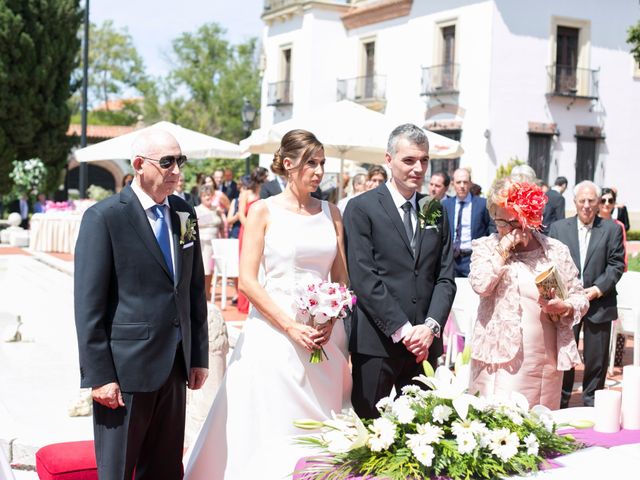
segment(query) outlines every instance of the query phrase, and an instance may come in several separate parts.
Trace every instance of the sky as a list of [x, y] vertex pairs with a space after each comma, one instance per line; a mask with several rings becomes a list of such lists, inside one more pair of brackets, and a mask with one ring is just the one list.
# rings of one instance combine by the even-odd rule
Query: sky
[[226, 39], [233, 44], [240, 43], [252, 37], [260, 37], [264, 25], [260, 17], [265, 0], [89, 0], [90, 21], [98, 25], [107, 20], [112, 20], [117, 29], [127, 27], [136, 48], [144, 60], [149, 75], [164, 76], [171, 68], [166, 58], [172, 40], [184, 32], [194, 32], [203, 23], [216, 22], [227, 30]]

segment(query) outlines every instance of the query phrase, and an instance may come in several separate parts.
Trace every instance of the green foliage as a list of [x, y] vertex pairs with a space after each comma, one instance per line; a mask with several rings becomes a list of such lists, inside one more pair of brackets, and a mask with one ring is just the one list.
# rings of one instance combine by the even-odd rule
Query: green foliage
[[627, 32], [627, 41], [631, 46], [631, 52], [637, 62], [640, 63], [640, 20], [637, 24], [630, 27]]
[[87, 194], [88, 198], [97, 201], [97, 202], [105, 199], [113, 195], [113, 192], [104, 188], [100, 186], [94, 185], [90, 185], [87, 189]]
[[496, 171], [496, 175], [494, 179], [494, 184], [498, 180], [505, 178], [510, 176], [512, 170], [517, 166], [525, 164], [526, 163], [515, 156], [508, 161], [506, 165], [500, 165]]
[[640, 255], [635, 255], [637, 256], [630, 256], [628, 259], [628, 270], [631, 271], [636, 271], [640, 272]]
[[149, 123], [161, 119], [167, 120], [195, 130], [233, 142], [237, 142], [246, 136], [242, 126], [241, 113], [244, 97], [255, 106], [259, 105], [260, 96], [257, 57], [256, 39], [252, 39], [243, 44], [231, 45], [224, 37], [226, 31], [214, 22], [200, 26], [195, 33], [186, 32], [173, 41], [171, 58], [173, 67], [168, 79], [149, 86], [145, 93], [145, 122]]
[[626, 237], [627, 241], [640, 241], [640, 230], [631, 230], [626, 233]]
[[0, 106], [0, 194], [7, 194], [11, 188], [9, 176], [13, 160], [21, 161], [39, 157], [47, 167], [47, 176], [44, 182], [46, 192], [52, 191], [58, 183], [70, 146], [70, 141], [66, 136], [70, 113], [67, 101], [74, 87], [70, 85], [71, 74], [76, 65], [76, 56], [80, 43], [76, 34], [83, 18], [79, 0], [41, 0], [37, 1], [5, 0], [0, 3]]
[[[188, 190], [195, 185], [197, 173], [202, 173], [206, 175], [213, 175], [215, 170], [223, 170], [227, 168], [231, 168], [235, 179], [238, 179], [245, 174], [245, 160], [229, 159], [207, 159], [198, 161], [188, 161], [185, 165], [182, 170], [185, 180], [186, 189]], [[256, 155], [251, 158], [251, 171], [258, 166], [258, 160]]]

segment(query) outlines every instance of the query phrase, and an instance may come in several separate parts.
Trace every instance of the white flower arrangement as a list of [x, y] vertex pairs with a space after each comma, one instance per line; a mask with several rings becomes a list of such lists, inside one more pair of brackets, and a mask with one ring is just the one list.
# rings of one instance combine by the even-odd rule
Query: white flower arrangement
[[432, 390], [423, 390], [415, 385], [405, 387], [398, 398], [383, 397], [376, 405], [381, 417], [372, 420], [359, 418], [352, 410], [334, 415], [332, 419], [321, 422], [312, 420], [295, 422], [298, 427], [306, 429], [320, 429], [320, 434], [299, 438], [300, 443], [313, 447], [322, 454], [307, 458], [307, 466], [303, 472], [306, 480], [343, 479], [353, 475], [371, 476], [394, 480], [431, 478], [466, 479], [493, 479], [499, 477], [536, 471], [547, 457], [571, 452], [581, 447], [570, 435], [561, 436], [556, 433], [556, 426], [547, 407], [537, 406], [530, 410], [526, 397], [514, 391], [509, 398], [481, 398], [467, 393], [470, 351], [466, 349], [456, 363], [456, 375], [445, 367], [440, 367], [434, 372], [428, 364], [424, 364], [425, 374], [415, 378]]

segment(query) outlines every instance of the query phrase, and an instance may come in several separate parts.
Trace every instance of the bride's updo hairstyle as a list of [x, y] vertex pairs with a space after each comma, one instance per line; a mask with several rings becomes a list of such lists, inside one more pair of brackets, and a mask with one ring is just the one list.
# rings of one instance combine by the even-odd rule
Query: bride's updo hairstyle
[[287, 177], [289, 173], [284, 165], [284, 159], [288, 158], [295, 162], [298, 158], [301, 160], [294, 164], [294, 168], [289, 170], [290, 171], [297, 168], [302, 165], [310, 158], [323, 148], [322, 143], [316, 138], [314, 134], [308, 131], [300, 129], [288, 131], [283, 137], [280, 146], [274, 155], [271, 167], [272, 172], [281, 176]]

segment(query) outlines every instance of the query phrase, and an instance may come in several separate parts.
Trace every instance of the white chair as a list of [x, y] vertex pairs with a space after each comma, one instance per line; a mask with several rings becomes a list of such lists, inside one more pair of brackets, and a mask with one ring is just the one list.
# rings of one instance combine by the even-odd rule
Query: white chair
[[218, 277], [221, 277], [221, 296], [220, 309], [226, 310], [227, 294], [227, 283], [229, 278], [237, 278], [239, 275], [239, 243], [238, 239], [212, 239], [212, 243], [214, 267], [212, 278], [212, 291], [215, 295], [215, 290], [217, 283]]
[[471, 341], [473, 329], [477, 315], [477, 311], [479, 303], [479, 296], [473, 291], [467, 278], [455, 278], [457, 291], [452, 308], [450, 320], [454, 320], [457, 332], [450, 333], [444, 340], [446, 347], [445, 365], [451, 365], [455, 360], [458, 352], [457, 343], [457, 336], [462, 336], [467, 344]]
[[633, 336], [633, 365], [640, 366], [640, 272], [625, 272], [616, 287], [618, 293], [617, 300], [617, 306], [619, 318], [612, 326], [612, 336], [611, 340], [612, 346], [610, 352], [610, 370], [612, 369], [613, 361], [613, 357], [615, 353], [615, 338], [618, 333], [628, 336]]

